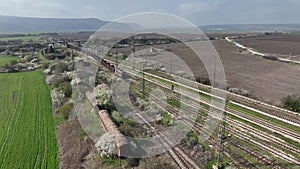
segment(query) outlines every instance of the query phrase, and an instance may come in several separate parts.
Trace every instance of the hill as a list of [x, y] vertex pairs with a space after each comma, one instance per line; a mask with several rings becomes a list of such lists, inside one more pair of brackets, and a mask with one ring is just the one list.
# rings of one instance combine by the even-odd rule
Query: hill
[[[0, 16], [0, 33], [23, 33], [46, 32], [65, 32], [72, 31], [76, 32], [77, 31], [93, 31], [97, 30], [101, 27], [110, 22], [108, 21], [104, 21], [99, 19], [93, 18], [72, 19], [72, 18], [68, 19], [58, 18], [38, 18], [26, 17], [4, 16]], [[116, 27], [124, 29], [135, 29], [140, 26], [136, 24], [114, 23], [112, 27]]]

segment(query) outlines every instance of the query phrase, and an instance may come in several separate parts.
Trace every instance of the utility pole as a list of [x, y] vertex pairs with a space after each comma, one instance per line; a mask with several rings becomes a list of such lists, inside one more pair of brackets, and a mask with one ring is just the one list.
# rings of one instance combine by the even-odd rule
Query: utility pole
[[[217, 158], [217, 167], [220, 168], [221, 166], [221, 154], [223, 153], [224, 145], [224, 141], [226, 138], [226, 106], [228, 101], [226, 99], [225, 101], [225, 110], [221, 115], [221, 122], [219, 128], [219, 150]], [[216, 56], [213, 56], [213, 80], [212, 87], [215, 88], [216, 86]]]
[[170, 49], [170, 74], [172, 74], [172, 49]]
[[[144, 96], [145, 94], [145, 77], [144, 73], [145, 65], [145, 58], [143, 57], [142, 72], [142, 92]], [[141, 57], [141, 52], [140, 54], [141, 50], [140, 48], [142, 47], [140, 46], [139, 46], [139, 57]]]
[[216, 77], [216, 56], [213, 56], [213, 84], [212, 85], [214, 89], [216, 86], [215, 87], [216, 83], [215, 85]]
[[219, 150], [217, 160], [217, 167], [220, 168], [221, 168], [220, 162], [221, 160], [221, 154], [223, 153], [224, 149], [224, 142], [227, 137], [226, 134], [226, 107], [228, 100], [226, 100], [225, 103], [225, 110], [222, 114], [222, 121], [220, 125], [219, 138], [220, 138], [219, 145]]
[[145, 83], [144, 70], [145, 66], [144, 68], [145, 63], [145, 59], [143, 62], [142, 70], [143, 68], [142, 73], [142, 79], [143, 77], [142, 82], [142, 92], [145, 96]]
[[118, 66], [118, 46], [116, 46], [116, 66]]

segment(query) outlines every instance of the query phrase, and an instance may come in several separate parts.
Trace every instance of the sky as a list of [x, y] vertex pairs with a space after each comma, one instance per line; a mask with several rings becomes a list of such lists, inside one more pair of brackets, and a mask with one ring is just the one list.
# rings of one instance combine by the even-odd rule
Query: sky
[[139, 12], [161, 12], [183, 17], [194, 24], [199, 26], [203, 25], [222, 24], [252, 24], [275, 23], [300, 23], [300, 0], [67, 0], [9, 0], [0, 0], [0, 15], [35, 17], [60, 18], [98, 18], [104, 20], [114, 20], [121, 17]]

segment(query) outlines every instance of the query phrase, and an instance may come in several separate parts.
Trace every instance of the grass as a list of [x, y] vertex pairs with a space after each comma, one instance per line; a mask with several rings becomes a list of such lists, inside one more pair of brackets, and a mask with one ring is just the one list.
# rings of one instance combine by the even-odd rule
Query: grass
[[5, 65], [8, 64], [8, 66], [11, 62], [11, 61], [15, 60], [18, 61], [21, 59], [17, 56], [0, 56], [0, 67]]
[[0, 38], [0, 41], [4, 41], [15, 40], [21, 40], [26, 41], [33, 40], [37, 40], [41, 37], [37, 35], [32, 35], [34, 36], [23, 36], [9, 37], [4, 37]]
[[276, 133], [264, 128], [263, 127], [250, 122], [239, 118], [235, 116], [228, 114], [225, 115], [229, 117], [232, 119], [237, 120], [246, 124], [254, 128], [262, 131], [266, 133], [270, 134], [279, 138], [292, 145], [296, 147], [300, 147], [300, 143], [297, 142], [293, 140], [283, 136], [283, 135]]
[[0, 94], [1, 99], [0, 106], [0, 136], [0, 169], [21, 168], [58, 168], [58, 149], [56, 137], [56, 130], [52, 115], [52, 108], [50, 94], [43, 75], [40, 71], [33, 72], [0, 74]]
[[125, 161], [120, 159], [121, 158], [113, 157], [109, 158], [105, 157], [103, 157], [99, 155], [100, 156], [98, 156], [102, 163], [105, 163], [103, 164], [110, 168], [110, 167], [114, 168], [112, 167], [116, 167], [120, 168], [123, 164], [124, 165], [123, 163], [125, 163]]
[[267, 116], [251, 110], [241, 107], [237, 105], [235, 105], [231, 103], [227, 103], [227, 105], [228, 107], [238, 111], [242, 112], [246, 114], [248, 114], [254, 117], [259, 117], [257, 118], [263, 119], [278, 126], [280, 126], [290, 130], [298, 134], [300, 134], [300, 132], [298, 128], [293, 125], [290, 124], [274, 118]]

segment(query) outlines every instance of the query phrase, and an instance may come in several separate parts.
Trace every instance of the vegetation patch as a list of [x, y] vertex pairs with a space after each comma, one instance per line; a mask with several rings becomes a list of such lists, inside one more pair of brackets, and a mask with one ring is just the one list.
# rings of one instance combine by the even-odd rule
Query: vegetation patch
[[0, 56], [0, 67], [7, 65], [9, 65], [13, 62], [15, 61], [19, 61], [20, 59], [20, 57], [16, 56]]
[[[0, 110], [0, 119], [1, 123], [0, 132], [0, 167], [4, 169], [19, 168], [58, 168], [58, 149], [57, 145], [55, 124], [52, 117], [52, 110], [50, 94], [44, 78], [42, 72], [38, 71], [33, 72], [0, 74], [0, 87], [1, 95], [0, 95], [2, 102], [0, 102], [1, 109]], [[12, 99], [14, 92], [15, 98]]]

